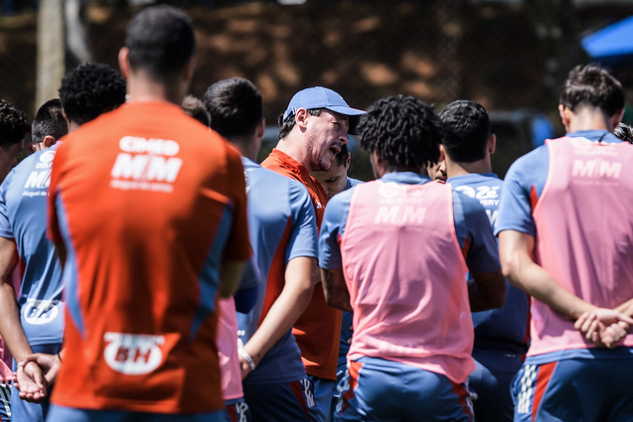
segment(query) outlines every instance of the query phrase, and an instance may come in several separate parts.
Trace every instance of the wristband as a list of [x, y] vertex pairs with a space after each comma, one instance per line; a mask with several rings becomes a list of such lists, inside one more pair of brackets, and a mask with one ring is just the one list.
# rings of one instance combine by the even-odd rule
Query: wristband
[[243, 349], [239, 349], [239, 354], [246, 360], [250, 367], [252, 371], [256, 369], [256, 366], [253, 360], [249, 354], [244, 350]]

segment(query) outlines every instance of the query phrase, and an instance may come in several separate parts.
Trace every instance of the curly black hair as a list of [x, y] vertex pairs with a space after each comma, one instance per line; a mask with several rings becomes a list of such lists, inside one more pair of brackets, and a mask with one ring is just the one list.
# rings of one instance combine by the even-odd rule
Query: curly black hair
[[375, 102], [360, 119], [358, 127], [360, 138], [360, 147], [370, 152], [376, 152], [377, 156], [383, 160], [387, 161], [393, 170], [400, 168], [420, 169], [439, 161], [440, 155], [439, 145], [443, 141], [444, 133], [443, 124], [431, 106], [411, 96], [396, 95], [381, 99]]
[[633, 144], [633, 127], [624, 123], [620, 123], [618, 127], [615, 129], [614, 133], [618, 138], [631, 144]]
[[59, 92], [60, 99], [65, 113], [69, 121], [81, 125], [90, 121], [105, 112], [116, 108], [125, 102], [126, 92], [126, 82], [118, 71], [104, 64], [94, 63], [81, 65], [70, 72], [63, 78]]
[[600, 108], [611, 117], [624, 108], [625, 98], [624, 91], [620, 82], [610, 74], [608, 70], [596, 64], [589, 64], [584, 66], [580, 65], [571, 70], [562, 90], [559, 100], [559, 103], [567, 107], [575, 112], [577, 107], [583, 105], [587, 105]]
[[30, 125], [25, 113], [17, 109], [5, 100], [0, 99], [0, 147], [6, 149], [15, 144], [22, 142], [28, 133], [30, 133]]

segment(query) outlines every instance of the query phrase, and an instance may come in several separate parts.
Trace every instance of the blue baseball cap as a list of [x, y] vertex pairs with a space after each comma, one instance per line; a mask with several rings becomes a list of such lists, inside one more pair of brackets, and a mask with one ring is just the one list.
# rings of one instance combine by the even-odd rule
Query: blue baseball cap
[[[357, 116], [367, 113], [363, 110], [352, 108], [348, 105], [340, 94], [330, 89], [319, 86], [304, 89], [296, 93], [292, 98], [283, 116], [283, 123], [293, 117], [298, 109], [304, 108], [309, 110], [323, 108], [347, 116]], [[350, 128], [349, 133], [354, 135], [355, 127], [350, 123]]]

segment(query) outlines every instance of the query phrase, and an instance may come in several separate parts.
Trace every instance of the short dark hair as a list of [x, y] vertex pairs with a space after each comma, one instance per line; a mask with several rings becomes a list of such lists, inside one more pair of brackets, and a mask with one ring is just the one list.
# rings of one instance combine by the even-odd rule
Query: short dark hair
[[600, 108], [611, 117], [624, 108], [625, 98], [624, 92], [621, 83], [605, 69], [596, 64], [589, 64], [584, 66], [579, 65], [570, 71], [568, 78], [565, 82], [560, 96], [559, 103], [567, 107], [573, 111], [579, 106], [587, 105]]
[[17, 109], [5, 100], [0, 99], [0, 147], [7, 149], [14, 145], [23, 141], [26, 136], [30, 131], [30, 127], [26, 114]]
[[46, 136], [52, 136], [57, 141], [68, 133], [68, 127], [67, 122], [62, 112], [62, 107], [60, 99], [56, 98], [47, 101], [39, 108], [32, 122], [31, 131], [31, 139], [33, 143], [38, 143], [43, 141]]
[[129, 50], [129, 64], [133, 70], [142, 69], [148, 73], [149, 77], [156, 81], [163, 82], [168, 81], [176, 77], [186, 63], [195, 53], [196, 45], [193, 27], [191, 20], [184, 12], [172, 6], [164, 5], [146, 7], [132, 19], [127, 30], [125, 45]]
[[[284, 139], [290, 132], [293, 128], [295, 124], [295, 120], [294, 115], [290, 118], [285, 121], [283, 112], [278, 118], [278, 125], [280, 126], [279, 135], [279, 139]], [[309, 109], [307, 110], [310, 115], [316, 116], [320, 116], [324, 109], [322, 108], [315, 109]]]
[[231, 140], [237, 137], [248, 136], [252, 135], [262, 118], [262, 96], [253, 83], [248, 80], [240, 78], [232, 78], [219, 81], [208, 87], [203, 98], [203, 102], [211, 118], [211, 128], [227, 139]]
[[81, 65], [70, 72], [63, 78], [59, 92], [60, 98], [65, 114], [69, 121], [82, 125], [94, 119], [103, 113], [116, 108], [125, 102], [126, 92], [126, 83], [119, 72], [104, 64], [91, 63]]
[[358, 128], [360, 136], [360, 146], [367, 151], [376, 153], [379, 158], [388, 162], [391, 167], [422, 168], [439, 161], [440, 155], [439, 146], [444, 136], [443, 124], [431, 106], [411, 96], [396, 95], [381, 99], [375, 102], [360, 119]]
[[631, 144], [633, 144], [633, 128], [629, 125], [622, 123], [620, 123], [618, 127], [615, 129], [614, 133], [618, 138]]
[[209, 113], [200, 99], [191, 95], [187, 95], [184, 99], [181, 105], [184, 112], [191, 117], [197, 120], [201, 123], [206, 126], [210, 126], [210, 117]]
[[490, 119], [488, 114], [483, 106], [473, 101], [467, 100], [457, 100], [447, 105], [438, 115], [444, 124], [445, 134], [443, 144], [446, 152], [452, 161], [456, 162], [471, 163], [482, 159], [485, 157], [490, 132]]

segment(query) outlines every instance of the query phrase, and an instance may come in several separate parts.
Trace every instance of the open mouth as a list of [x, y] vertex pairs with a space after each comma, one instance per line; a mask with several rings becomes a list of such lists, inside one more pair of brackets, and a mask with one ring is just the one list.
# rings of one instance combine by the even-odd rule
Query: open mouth
[[341, 150], [341, 148], [337, 146], [333, 146], [328, 149], [332, 152], [332, 154], [336, 156]]

